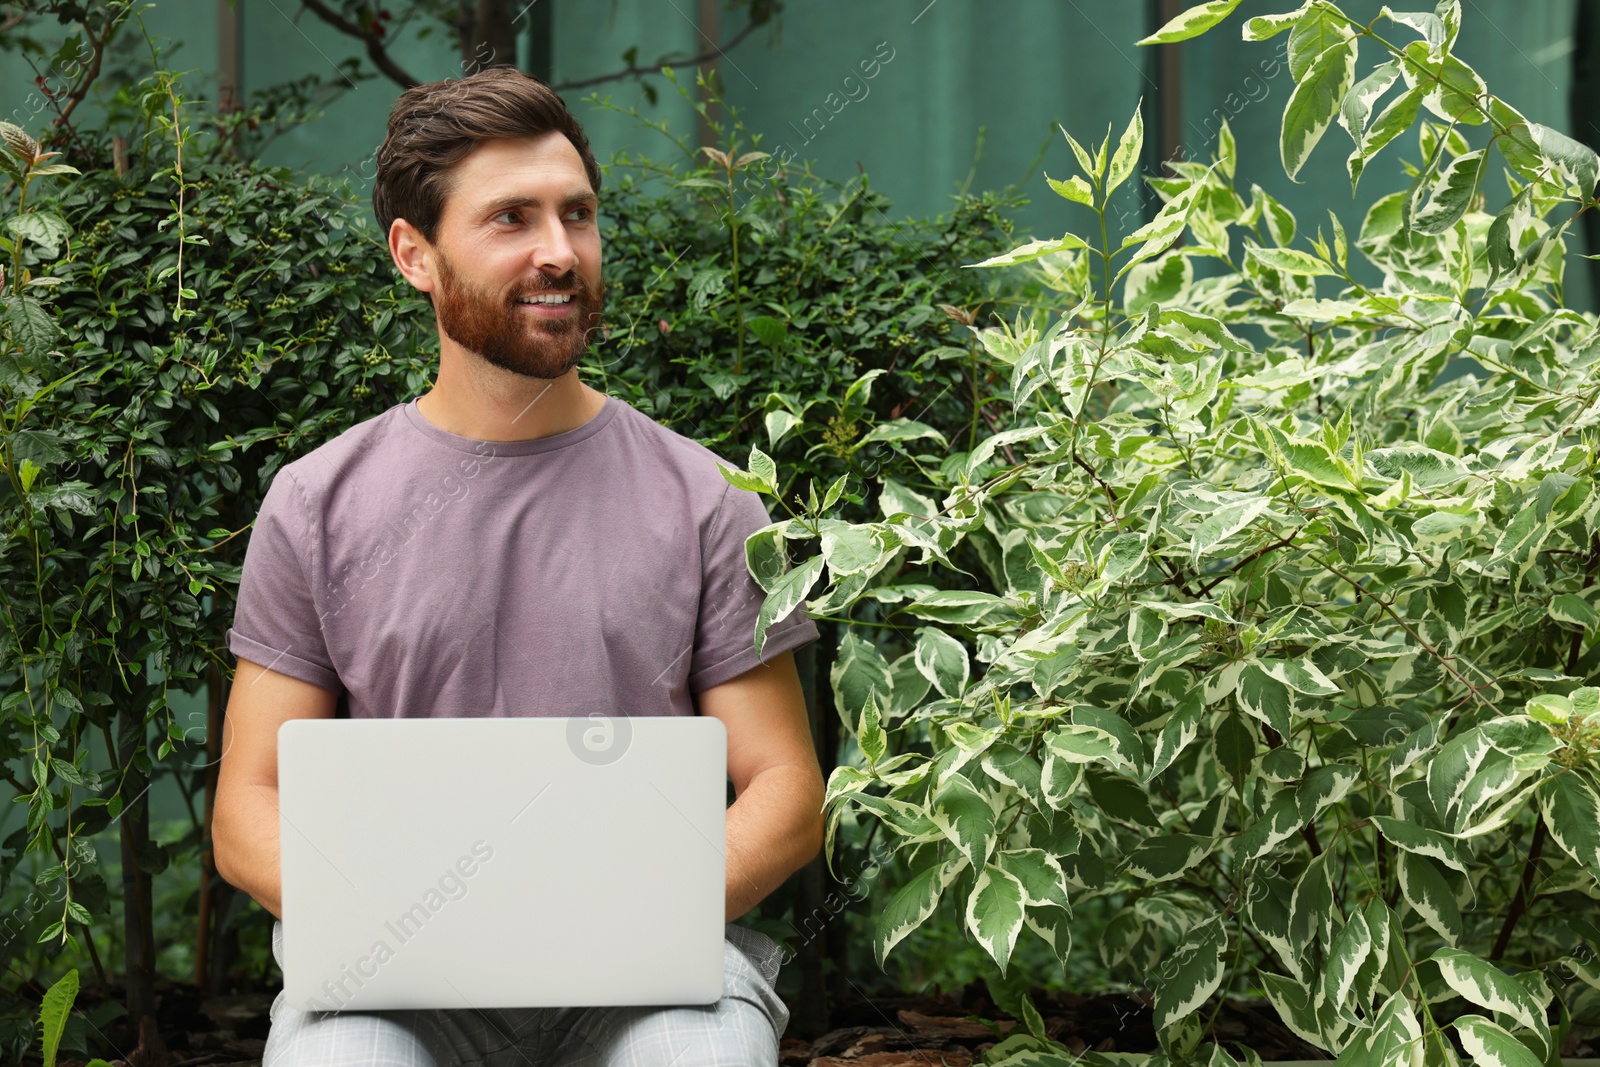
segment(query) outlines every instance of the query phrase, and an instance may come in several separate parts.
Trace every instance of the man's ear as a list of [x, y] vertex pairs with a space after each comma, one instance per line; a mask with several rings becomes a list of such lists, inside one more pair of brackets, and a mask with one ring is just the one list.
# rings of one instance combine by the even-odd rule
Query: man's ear
[[422, 292], [431, 294], [438, 283], [434, 273], [435, 255], [432, 245], [413, 225], [403, 218], [397, 218], [391, 224], [388, 236], [388, 244], [392, 259], [398, 270], [412, 286]]

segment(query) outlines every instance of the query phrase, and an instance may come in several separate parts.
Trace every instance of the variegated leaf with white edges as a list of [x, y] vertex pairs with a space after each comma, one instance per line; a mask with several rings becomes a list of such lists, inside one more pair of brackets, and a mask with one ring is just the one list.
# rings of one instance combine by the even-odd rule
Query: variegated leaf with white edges
[[931, 916], [943, 891], [967, 863], [965, 856], [957, 855], [941, 863], [937, 863], [916, 875], [900, 888], [878, 914], [875, 924], [874, 949], [880, 968], [893, 947]]
[[1024, 922], [1024, 904], [1026, 892], [1021, 882], [1007, 871], [992, 864], [986, 864], [979, 873], [973, 890], [968, 899], [966, 911], [967, 927], [995, 961], [1003, 975], [1007, 969], [1015, 942]]
[[1481, 1067], [1542, 1067], [1541, 1060], [1509, 1032], [1489, 1019], [1476, 1015], [1464, 1015], [1452, 1022], [1472, 1063]]
[[1154, 985], [1154, 1022], [1158, 1030], [1167, 1028], [1199, 1009], [1220, 986], [1226, 970], [1227, 933], [1220, 917], [1213, 915], [1193, 928], [1180, 946], [1164, 963]]
[[1432, 957], [1446, 983], [1457, 993], [1472, 1003], [1512, 1018], [1541, 1038], [1547, 1050], [1549, 1046], [1549, 1032], [1543, 1010], [1530, 993], [1513, 978], [1491, 963], [1466, 952], [1442, 947]]

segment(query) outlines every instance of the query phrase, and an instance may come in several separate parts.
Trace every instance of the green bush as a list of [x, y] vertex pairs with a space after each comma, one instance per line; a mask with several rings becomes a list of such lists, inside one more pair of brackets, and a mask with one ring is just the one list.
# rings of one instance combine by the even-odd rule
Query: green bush
[[[1262, 191], [1236, 192], [1232, 134], [1224, 129], [1214, 163], [1180, 163], [1152, 183], [1165, 202], [1156, 218], [1115, 244], [1075, 236], [1029, 244], [985, 265], [1032, 264], [1062, 297], [1054, 323], [982, 330], [986, 368], [1010, 383], [1011, 424], [968, 451], [922, 455], [929, 485], [883, 487], [877, 522], [843, 522], [814, 507], [750, 538], [753, 574], [790, 541], [819, 545], [805, 562], [768, 584], [770, 617], [811, 597], [811, 609], [918, 627], [908, 651], [846, 634], [834, 684], [858, 754], [829, 780], [830, 840], [846, 809], [889, 830], [912, 877], [880, 911], [874, 941], [880, 960], [942, 908], [952, 908], [1002, 969], [1027, 935], [1070, 959], [1075, 911], [1089, 901], [1121, 900], [1095, 947], [1113, 976], [1152, 987], [1163, 1063], [1235, 1063], [1228, 1050], [1205, 1046], [1214, 994], [1263, 992], [1294, 1031], [1348, 1063], [1552, 1063], [1571, 1021], [1596, 1022], [1600, 832], [1600, 688], [1600, 494], [1595, 493], [1600, 347], [1595, 319], [1562, 307], [1563, 233], [1577, 213], [1595, 208], [1596, 154], [1498, 100], [1451, 50], [1461, 24], [1457, 0], [1426, 13], [1388, 13], [1368, 27], [1322, 1], [1246, 22], [1251, 40], [1287, 31], [1295, 88], [1285, 108], [1281, 153], [1292, 176], [1335, 119], [1352, 135], [1351, 181], [1384, 145], [1417, 127], [1411, 186], [1381, 198], [1350, 237], [1336, 215], [1306, 228]], [[1116, 145], [1072, 146], [1083, 173], [1051, 186], [1097, 216], [1137, 167], [1143, 130], [1137, 114]], [[991, 1050], [989, 1064], [1068, 1062], [1027, 1008], [1030, 1031]], [[1151, 41], [1182, 40], [1223, 20], [1237, 0], [1194, 7]], [[1511, 202], [1492, 217], [1482, 206], [1496, 152]], [[978, 549], [984, 573], [966, 574], [951, 553], [962, 542]], [[771, 470], [754, 460], [740, 483], [775, 488]], [[1378, 62], [1356, 79], [1363, 44]]]
[[[144, 945], [152, 938], [150, 877], [166, 868], [169, 854], [149, 834], [146, 790], [157, 777], [176, 775], [186, 796], [201, 793], [209, 762], [204, 733], [175, 720], [173, 697], [230, 673], [221, 635], [229, 622], [247, 531], [276, 467], [421, 388], [427, 377], [416, 298], [395, 280], [384, 247], [352, 221], [362, 213], [334, 185], [244, 163], [182, 159], [183, 130], [159, 128], [121, 174], [105, 169], [70, 178], [46, 200], [17, 205], [3, 250], [13, 257], [0, 367], [0, 612], [6, 624], [0, 666], [4, 689], [0, 757], [32, 766], [32, 782], [11, 784], [28, 804], [27, 825], [6, 838], [0, 880], [8, 883], [25, 853], [38, 853], [48, 864], [36, 881], [57, 903], [0, 946], [0, 959], [36, 971], [56, 955], [36, 942], [69, 943], [114, 905], [90, 838], [112, 828], [121, 838], [123, 870], [138, 888], [121, 902]], [[18, 180], [38, 147], [12, 127], [1, 168]], [[158, 76], [143, 99], [154, 120], [179, 100], [172, 80]], [[90, 745], [112, 754], [109, 777], [90, 767]], [[202, 832], [198, 824], [175, 848], [195, 849]]]

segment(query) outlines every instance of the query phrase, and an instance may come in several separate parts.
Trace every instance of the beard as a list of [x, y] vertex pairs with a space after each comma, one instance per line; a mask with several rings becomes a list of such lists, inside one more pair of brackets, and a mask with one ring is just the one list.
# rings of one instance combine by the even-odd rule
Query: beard
[[[576, 367], [587, 350], [590, 333], [602, 325], [604, 282], [592, 290], [574, 270], [554, 280], [542, 276], [503, 296], [465, 282], [441, 254], [439, 258], [439, 286], [433, 297], [440, 329], [452, 340], [492, 365], [526, 377], [549, 380], [562, 377]], [[575, 313], [558, 320], [541, 320], [520, 309], [516, 299], [553, 291], [571, 292]]]

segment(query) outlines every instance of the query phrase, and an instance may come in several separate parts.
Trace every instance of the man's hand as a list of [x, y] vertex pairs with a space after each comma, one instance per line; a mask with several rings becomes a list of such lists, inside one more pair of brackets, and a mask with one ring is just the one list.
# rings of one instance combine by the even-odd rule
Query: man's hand
[[282, 918], [277, 751], [277, 732], [282, 723], [295, 718], [333, 718], [337, 699], [332, 692], [241, 659], [232, 685], [223, 725], [223, 751], [212, 822], [214, 860], [219, 876], [244, 891], [278, 919]]
[[728, 772], [737, 798], [727, 813], [726, 884], [726, 922], [745, 914], [821, 851], [824, 829], [822, 805], [825, 789], [810, 729], [804, 697], [791, 652], [785, 652], [733, 679], [700, 692], [697, 697], [700, 712], [723, 721], [728, 737]]

